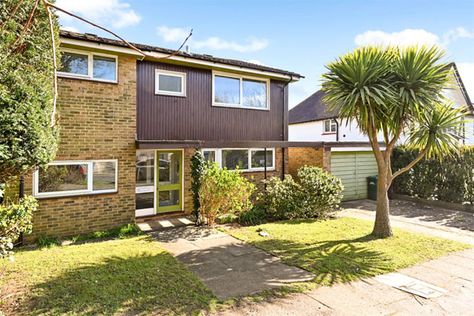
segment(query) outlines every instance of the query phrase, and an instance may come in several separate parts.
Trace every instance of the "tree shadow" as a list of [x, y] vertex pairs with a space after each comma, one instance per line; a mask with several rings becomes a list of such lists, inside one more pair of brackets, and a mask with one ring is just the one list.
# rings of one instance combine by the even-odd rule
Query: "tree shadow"
[[360, 238], [337, 240], [330, 240], [307, 243], [296, 242], [292, 240], [278, 239], [269, 239], [253, 242], [256, 247], [263, 249], [282, 258], [284, 262], [293, 265], [300, 267], [315, 274], [314, 282], [324, 285], [331, 285], [335, 283], [348, 282], [385, 273], [392, 271], [391, 265], [392, 261], [384, 253], [372, 249], [363, 243], [378, 239], [370, 235], [359, 237]]
[[[394, 199], [390, 201], [390, 214], [394, 216], [398, 216], [407, 218], [416, 219], [427, 222], [433, 222], [442, 226], [453, 227], [474, 232], [474, 214], [469, 212], [461, 211], [426, 205], [419, 203]], [[375, 201], [365, 200], [360, 200], [358, 201], [351, 201], [342, 203], [344, 208], [350, 208], [374, 211], [376, 206]]]
[[211, 292], [169, 254], [163, 253], [152, 255], [144, 253], [130, 258], [112, 257], [107, 258], [98, 263], [83, 265], [77, 268], [66, 271], [62, 274], [42, 283], [34, 285], [31, 290], [31, 301], [25, 308], [28, 315], [41, 315], [76, 314], [86, 315], [109, 314], [190, 314], [209, 309], [211, 305], [215, 303], [215, 299]]

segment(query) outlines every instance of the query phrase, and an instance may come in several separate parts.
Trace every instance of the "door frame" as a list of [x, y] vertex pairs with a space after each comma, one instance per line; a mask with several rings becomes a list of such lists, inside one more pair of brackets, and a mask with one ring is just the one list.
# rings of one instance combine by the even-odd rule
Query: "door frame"
[[[154, 211], [155, 215], [170, 212], [179, 212], [184, 210], [184, 148], [178, 149], [177, 148], [171, 149], [155, 149], [155, 201], [154, 206], [155, 204]], [[159, 156], [160, 152], [173, 152], [180, 153], [180, 157], [181, 161], [180, 166], [180, 176], [179, 174], [180, 182], [180, 197], [179, 205], [178, 209], [165, 209], [173, 206], [166, 206], [164, 210], [159, 211], [160, 206], [159, 205]]]

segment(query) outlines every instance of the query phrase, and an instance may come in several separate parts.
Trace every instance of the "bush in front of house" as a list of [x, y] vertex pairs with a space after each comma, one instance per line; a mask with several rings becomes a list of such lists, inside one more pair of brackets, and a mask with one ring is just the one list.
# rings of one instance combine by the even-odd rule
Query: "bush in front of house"
[[224, 168], [221, 169], [216, 163], [210, 163], [205, 166], [200, 179], [199, 197], [200, 211], [200, 215], [206, 219], [208, 225], [214, 225], [217, 217], [223, 214], [237, 214], [248, 210], [253, 206], [250, 199], [255, 190], [255, 185], [242, 176], [239, 171], [231, 171]]
[[[425, 159], [421, 161], [408, 172], [395, 179], [392, 185], [394, 192], [420, 198], [450, 202], [455, 203], [469, 203], [474, 204], [474, 147], [465, 147], [458, 153], [440, 160], [434, 159]], [[417, 150], [412, 150], [400, 145], [394, 150], [392, 158], [392, 169], [395, 171], [406, 165], [407, 162], [418, 154]]]
[[337, 210], [341, 201], [343, 188], [341, 180], [320, 168], [311, 166], [304, 166], [297, 171], [297, 177], [296, 181], [291, 175], [286, 175], [284, 180], [274, 177], [267, 181], [267, 188], [263, 197], [268, 215], [274, 219], [316, 218], [325, 218], [332, 212]]
[[264, 223], [268, 221], [268, 214], [263, 205], [254, 205], [252, 208], [246, 211], [240, 213], [237, 219], [238, 223], [245, 226], [250, 226], [259, 225]]
[[32, 228], [32, 215], [38, 206], [36, 199], [31, 196], [28, 196], [19, 200], [18, 203], [5, 203], [0, 206], [0, 258], [10, 257], [13, 253], [12, 250], [15, 242], [19, 237], [21, 233], [30, 233]]

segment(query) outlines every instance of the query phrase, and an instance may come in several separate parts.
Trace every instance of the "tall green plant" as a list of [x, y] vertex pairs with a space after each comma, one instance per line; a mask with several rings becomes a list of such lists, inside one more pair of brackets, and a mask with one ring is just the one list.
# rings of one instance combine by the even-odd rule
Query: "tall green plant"
[[[455, 132], [463, 122], [465, 114], [463, 109], [455, 109], [446, 101], [442, 91], [450, 85], [450, 66], [442, 61], [443, 51], [436, 47], [410, 47], [406, 48], [390, 47], [386, 48], [376, 47], [362, 47], [339, 58], [326, 66], [328, 72], [323, 75], [323, 90], [325, 94], [324, 101], [333, 109], [339, 110], [342, 118], [346, 120], [355, 120], [363, 133], [367, 135], [372, 146], [378, 167], [378, 179], [376, 217], [372, 234], [381, 237], [392, 236], [389, 214], [388, 190], [393, 180], [409, 170], [425, 157], [440, 159], [456, 151], [459, 143], [459, 136]], [[408, 145], [419, 150], [417, 156], [399, 169], [392, 173], [391, 154], [401, 135], [404, 131], [408, 132]], [[386, 145], [383, 149], [378, 141], [384, 141]]]
[[196, 149], [196, 151], [191, 158], [191, 188], [193, 199], [193, 214], [196, 218], [197, 223], [199, 224], [199, 218], [200, 220], [199, 211], [200, 207], [199, 196], [199, 191], [201, 184], [201, 177], [204, 171], [205, 166], [206, 162], [200, 150]]
[[[42, 2], [13, 0], [2, 0], [0, 4], [0, 183], [7, 182], [10, 178], [24, 174], [39, 166], [44, 165], [54, 158], [57, 147], [57, 129], [52, 123], [53, 101], [53, 82], [54, 78], [53, 55], [51, 36], [47, 11]], [[56, 43], [59, 43], [59, 30], [57, 20], [53, 20]]]

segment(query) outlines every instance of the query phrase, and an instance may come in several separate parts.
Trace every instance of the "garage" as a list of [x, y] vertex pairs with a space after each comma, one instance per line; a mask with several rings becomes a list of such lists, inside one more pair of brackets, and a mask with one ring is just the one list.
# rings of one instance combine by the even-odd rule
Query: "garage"
[[331, 172], [333, 174], [341, 179], [344, 186], [343, 196], [343, 201], [351, 200], [364, 199], [368, 197], [367, 186], [367, 177], [377, 175], [377, 166], [375, 158], [371, 151], [331, 151]]

